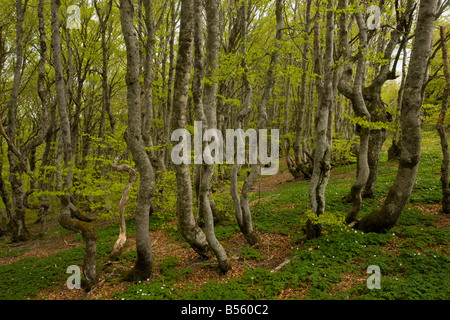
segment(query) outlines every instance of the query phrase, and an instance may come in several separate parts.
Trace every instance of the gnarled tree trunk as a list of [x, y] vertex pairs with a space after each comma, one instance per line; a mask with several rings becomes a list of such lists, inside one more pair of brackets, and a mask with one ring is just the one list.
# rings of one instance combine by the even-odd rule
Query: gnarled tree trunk
[[[253, 229], [251, 213], [249, 203], [249, 197], [251, 189], [259, 174], [261, 169], [258, 163], [251, 165], [251, 170], [243, 185], [240, 197], [238, 197], [237, 186], [237, 174], [240, 167], [237, 163], [235, 158], [235, 163], [232, 167], [230, 189], [233, 199], [238, 223], [246, 239], [251, 246], [259, 242], [259, 238]], [[282, 45], [283, 27], [283, 0], [277, 0], [275, 5], [276, 25], [275, 47], [272, 52], [270, 62], [265, 81], [265, 85], [261, 100], [258, 106], [258, 116], [257, 129], [264, 129], [267, 122], [267, 105], [272, 96], [276, 77], [276, 68], [278, 64], [280, 50]], [[244, 97], [243, 108], [238, 117], [238, 126], [240, 127], [244, 118], [250, 111], [252, 93], [250, 84], [244, 72]], [[244, 12], [242, 18], [241, 32], [246, 36], [245, 26], [246, 20], [245, 10], [241, 8]], [[245, 60], [244, 61], [244, 69], [246, 69]], [[245, 47], [242, 49], [245, 54]]]
[[109, 257], [110, 260], [114, 260], [118, 258], [122, 251], [127, 239], [126, 232], [125, 209], [126, 204], [128, 200], [128, 195], [129, 191], [137, 178], [137, 174], [135, 170], [130, 166], [126, 164], [119, 165], [118, 163], [124, 156], [128, 154], [128, 150], [122, 154], [116, 157], [112, 165], [113, 169], [120, 172], [125, 171], [129, 174], [129, 178], [127, 183], [122, 193], [122, 195], [118, 205], [119, 209], [119, 223], [120, 229], [119, 236], [114, 245]]
[[[217, 105], [216, 101], [217, 87], [217, 82], [214, 78], [218, 70], [219, 42], [219, 4], [217, 0], [206, 0], [205, 4], [207, 25], [206, 56], [205, 66], [206, 71], [205, 76], [207, 80], [204, 85], [204, 90], [203, 103], [195, 107], [204, 109], [202, 113], [200, 110], [201, 118], [197, 120], [204, 121], [203, 125], [203, 131], [209, 129], [216, 129], [217, 125]], [[214, 164], [202, 163], [200, 169], [200, 175], [198, 195], [198, 209], [205, 223], [204, 230], [208, 244], [217, 258], [220, 269], [224, 272], [228, 271], [231, 267], [225, 250], [215, 236], [213, 211], [210, 202], [211, 182], [214, 172]], [[199, 12], [197, 11], [196, 28], [201, 30]], [[202, 54], [197, 46], [196, 55]], [[196, 10], [202, 8], [199, 4]], [[204, 132], [199, 132], [202, 136]], [[197, 38], [201, 33], [199, 32]], [[197, 81], [201, 80], [197, 78]]]
[[73, 158], [69, 118], [67, 110], [67, 103], [61, 55], [60, 31], [59, 10], [60, 2], [57, 0], [51, 0], [51, 18], [52, 40], [53, 55], [55, 74], [56, 96], [60, 120], [60, 133], [63, 151], [64, 168], [67, 172], [64, 181], [61, 181], [61, 191], [64, 191], [64, 195], [60, 196], [60, 202], [61, 206], [59, 220], [60, 224], [65, 228], [76, 232], [80, 232], [85, 242], [85, 252], [83, 264], [83, 273], [86, 279], [86, 289], [89, 290], [97, 283], [97, 274], [95, 260], [97, 234], [93, 223], [79, 220], [76, 216], [74, 217], [71, 208], [70, 191], [72, 184], [72, 172]]
[[15, 51], [16, 55], [15, 59], [13, 75], [13, 83], [10, 98], [7, 105], [8, 111], [8, 125], [6, 132], [11, 142], [8, 145], [8, 158], [10, 165], [10, 173], [9, 178], [11, 186], [12, 198], [12, 207], [10, 224], [11, 228], [13, 241], [23, 241], [28, 239], [31, 234], [26, 227], [25, 222], [25, 215], [24, 198], [25, 194], [23, 182], [20, 176], [25, 172], [20, 164], [23, 160], [17, 159], [18, 155], [15, 154], [11, 145], [15, 143], [17, 122], [17, 112], [18, 100], [22, 75], [23, 57], [23, 40], [24, 30], [23, 28], [24, 16], [27, 3], [22, 7], [22, 0], [16, 0], [16, 30]]
[[[371, 116], [371, 121], [386, 123], [392, 121], [385, 108], [385, 104], [382, 100], [381, 90], [386, 81], [395, 79], [396, 68], [403, 46], [406, 46], [406, 39], [409, 34], [415, 9], [414, 1], [409, 0], [404, 7], [405, 11], [401, 13], [397, 9], [397, 24], [395, 29], [390, 32], [390, 39], [387, 45], [380, 45], [379, 52], [384, 52], [384, 59], [390, 62], [379, 66], [377, 65], [379, 69], [374, 79], [370, 85], [363, 90], [363, 95], [367, 105], [368, 110]], [[369, 174], [363, 190], [363, 197], [372, 197], [375, 190], [375, 186], [378, 174], [378, 168], [379, 154], [386, 138], [386, 128], [381, 129], [371, 129], [368, 148], [368, 158]], [[399, 42], [400, 44], [392, 68], [390, 71], [391, 59], [394, 50]]]
[[[194, 0], [183, 0], [181, 4], [180, 31], [178, 45], [178, 55], [176, 67], [172, 117], [172, 128], [177, 129], [186, 129], [186, 123], [190, 76], [192, 64], [192, 49], [194, 25]], [[189, 164], [184, 162], [173, 166], [176, 174], [177, 186], [177, 214], [179, 229], [184, 238], [199, 255], [203, 258], [209, 258], [212, 254], [211, 249], [202, 230], [199, 227], [193, 213], [193, 200], [190, 170]]]
[[428, 63], [431, 54], [435, 16], [437, 9], [438, 0], [420, 0], [419, 10], [414, 42], [409, 65], [408, 73], [405, 84], [403, 103], [401, 110], [401, 127], [402, 131], [401, 144], [401, 154], [396, 178], [381, 208], [373, 211], [356, 224], [356, 228], [365, 232], [382, 232], [393, 227], [396, 223], [401, 214], [404, 207], [410, 196], [417, 174], [420, 158], [421, 136], [420, 110], [422, 103], [422, 87], [426, 79]]
[[[371, 119], [370, 114], [366, 106], [362, 91], [364, 87], [367, 57], [367, 28], [361, 12], [356, 12], [355, 15], [359, 31], [359, 47], [356, 55], [357, 65], [352, 87], [348, 84], [352, 78], [352, 68], [350, 64], [352, 59], [349, 48], [348, 31], [348, 18], [347, 13], [342, 12], [340, 19], [340, 48], [344, 55], [344, 60], [345, 64], [341, 78], [338, 85], [338, 90], [351, 101], [354, 112], [356, 116], [367, 121]], [[361, 206], [362, 200], [362, 191], [369, 175], [368, 154], [368, 147], [370, 135], [369, 127], [364, 126], [359, 130], [360, 140], [359, 149], [357, 157], [357, 177], [351, 188], [350, 197], [352, 201], [351, 207], [346, 218], [346, 222], [349, 223], [355, 220]], [[339, 9], [346, 9], [348, 5], [348, 0], [339, 0]]]
[[120, 3], [120, 12], [122, 29], [127, 51], [127, 69], [126, 73], [127, 93], [128, 115], [128, 131], [127, 144], [137, 168], [140, 176], [140, 182], [135, 213], [136, 242], [137, 258], [132, 272], [135, 280], [143, 280], [150, 277], [152, 269], [152, 252], [150, 243], [149, 226], [149, 215], [155, 182], [155, 172], [145, 149], [144, 134], [142, 130], [141, 87], [139, 80], [140, 72], [140, 54], [137, 36], [133, 22], [134, 12], [133, 0], [122, 0]]

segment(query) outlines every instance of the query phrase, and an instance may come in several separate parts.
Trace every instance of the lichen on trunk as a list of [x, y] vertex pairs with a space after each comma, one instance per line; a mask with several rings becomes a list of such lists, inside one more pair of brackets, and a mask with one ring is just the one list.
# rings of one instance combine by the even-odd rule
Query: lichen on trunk
[[394, 182], [381, 208], [373, 211], [366, 216], [355, 225], [356, 228], [365, 232], [383, 232], [393, 227], [396, 223], [411, 194], [414, 183], [417, 175], [421, 151], [421, 134], [420, 111], [422, 103], [423, 85], [426, 80], [427, 69], [432, 47], [433, 31], [438, 0], [421, 0], [420, 2], [415, 37], [411, 54], [409, 69], [405, 84], [403, 103], [401, 110], [401, 152], [397, 174]]

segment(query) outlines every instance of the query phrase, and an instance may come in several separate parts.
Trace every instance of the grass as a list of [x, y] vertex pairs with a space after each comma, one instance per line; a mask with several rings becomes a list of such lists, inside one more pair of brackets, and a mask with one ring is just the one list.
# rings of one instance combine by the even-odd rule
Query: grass
[[[440, 216], [431, 210], [421, 210], [425, 206], [438, 206], [441, 196], [439, 176], [441, 159], [439, 141], [432, 128], [424, 128], [422, 156], [417, 179], [410, 201], [405, 208], [396, 226], [385, 234], [363, 233], [342, 225], [325, 225], [323, 234], [320, 238], [309, 241], [304, 241], [303, 230], [308, 202], [308, 181], [298, 181], [280, 185], [276, 189], [251, 195], [253, 220], [255, 228], [259, 233], [277, 233], [289, 236], [292, 242], [291, 262], [277, 272], [262, 268], [247, 268], [243, 274], [229, 279], [220, 281], [210, 280], [199, 286], [188, 284], [179, 287], [179, 282], [187, 279], [194, 271], [189, 267], [182, 267], [179, 258], [169, 253], [157, 267], [161, 276], [149, 281], [133, 284], [113, 294], [115, 299], [281, 299], [349, 299], [353, 300], [376, 299], [390, 300], [405, 299], [445, 300], [450, 298], [450, 261], [448, 253], [449, 228], [436, 228]], [[68, 265], [82, 264], [83, 246], [78, 246], [44, 258], [25, 258], [12, 263], [0, 266], [0, 299], [34, 299], [41, 289], [60, 286], [68, 276], [65, 272]], [[334, 168], [326, 192], [326, 211], [333, 216], [343, 217], [351, 205], [342, 201], [354, 180], [354, 164]], [[381, 154], [379, 174], [374, 197], [363, 201], [360, 217], [380, 206], [395, 178], [397, 162], [388, 162], [386, 152]], [[98, 230], [98, 265], [100, 272], [104, 268], [100, 261], [105, 261], [117, 236], [118, 226], [115, 224]], [[164, 229], [172, 242], [184, 243], [175, 226], [164, 216], [152, 216], [150, 220], [150, 230]], [[224, 243], [240, 231], [230, 213], [227, 218], [216, 225], [217, 238]], [[381, 274], [381, 289], [368, 289], [366, 281], [370, 275], [366, 272], [370, 265], [380, 266]], [[263, 262], [267, 257], [256, 248], [245, 245], [240, 252], [242, 258]], [[22, 249], [0, 247], [0, 258], [20, 256]], [[130, 251], [121, 256], [121, 263], [135, 261], [135, 251]], [[134, 226], [129, 221], [127, 230], [129, 235], [134, 234]], [[114, 284], [123, 280], [112, 277], [106, 281]], [[61, 230], [56, 230], [51, 236], [56, 236]], [[82, 240], [78, 235], [73, 241]]]

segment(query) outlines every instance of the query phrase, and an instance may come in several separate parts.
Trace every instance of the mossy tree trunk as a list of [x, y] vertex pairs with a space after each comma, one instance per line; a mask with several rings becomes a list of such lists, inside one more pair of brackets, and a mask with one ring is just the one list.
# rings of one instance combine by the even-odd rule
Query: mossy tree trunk
[[[381, 93], [383, 85], [389, 80], [394, 80], [396, 77], [396, 67], [404, 46], [406, 46], [406, 40], [409, 35], [413, 20], [413, 15], [416, 6], [413, 0], [409, 0], [406, 4], [403, 13], [396, 9], [397, 22], [396, 27], [390, 33], [390, 38], [386, 45], [379, 45], [378, 54], [383, 54], [383, 59], [390, 62], [382, 64], [377, 62], [374, 66], [377, 72], [371, 84], [363, 89], [363, 95], [367, 105], [368, 110], [371, 116], [371, 121], [385, 123], [392, 121], [392, 119], [388, 114]], [[368, 148], [368, 157], [369, 175], [363, 189], [363, 197], [372, 197], [374, 193], [378, 172], [379, 155], [384, 142], [386, 139], [386, 128], [380, 129], [371, 129]], [[400, 44], [392, 64], [391, 62], [393, 53], [398, 44]]]
[[421, 134], [420, 111], [423, 99], [422, 92], [423, 85], [426, 81], [428, 62], [431, 54], [434, 24], [436, 17], [438, 0], [421, 0], [420, 2], [414, 42], [411, 54], [410, 63], [406, 80], [403, 102], [401, 109], [401, 154], [396, 178], [381, 208], [373, 211], [366, 216], [355, 225], [356, 228], [365, 232], [382, 232], [391, 228], [395, 225], [402, 212], [403, 209], [411, 194], [412, 190], [417, 174], [420, 159], [421, 139]]

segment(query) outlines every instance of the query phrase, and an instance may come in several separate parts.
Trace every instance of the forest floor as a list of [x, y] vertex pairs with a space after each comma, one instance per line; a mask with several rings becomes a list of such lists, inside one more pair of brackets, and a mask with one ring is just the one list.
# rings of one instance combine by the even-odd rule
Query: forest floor
[[[324, 227], [323, 236], [307, 242], [301, 229], [305, 226], [309, 181], [294, 180], [283, 165], [277, 175], [261, 178], [255, 184], [251, 198], [251, 204], [254, 226], [260, 237], [260, 243], [250, 247], [240, 232], [232, 213], [227, 213], [222, 220], [216, 223], [216, 233], [228, 254], [232, 269], [223, 275], [214, 260], [202, 261], [179, 235], [176, 218], [172, 215], [151, 215], [149, 229], [154, 261], [152, 276], [146, 281], [135, 283], [124, 280], [124, 276], [133, 265], [136, 257], [133, 221], [127, 221], [127, 243], [118, 261], [109, 261], [108, 256], [117, 237], [119, 229], [116, 221], [95, 220], [98, 228], [97, 259], [99, 285], [88, 294], [83, 290], [69, 290], [65, 280], [71, 275], [66, 273], [68, 265], [82, 265], [84, 247], [81, 236], [65, 230], [58, 225], [56, 214], [48, 218], [45, 235], [25, 242], [10, 243], [6, 237], [0, 238], [0, 299], [39, 299], [62, 300], [97, 299], [351, 299], [450, 299], [449, 252], [450, 216], [442, 213], [440, 204], [441, 190], [439, 177], [441, 157], [437, 134], [431, 128], [423, 130], [422, 160], [413, 193], [396, 226], [384, 234], [362, 233], [340, 223], [351, 204], [341, 201], [348, 193], [355, 178], [355, 163], [333, 168], [326, 194], [326, 213], [333, 217]], [[397, 161], [387, 162], [387, 140], [380, 159], [379, 175], [374, 198], [365, 199], [360, 213], [361, 217], [380, 205], [388, 192], [396, 173]], [[367, 289], [367, 267], [375, 264], [381, 269], [381, 290]], [[41, 226], [30, 224], [30, 230], [36, 235]]]

